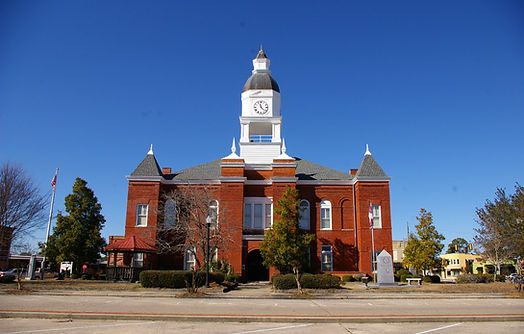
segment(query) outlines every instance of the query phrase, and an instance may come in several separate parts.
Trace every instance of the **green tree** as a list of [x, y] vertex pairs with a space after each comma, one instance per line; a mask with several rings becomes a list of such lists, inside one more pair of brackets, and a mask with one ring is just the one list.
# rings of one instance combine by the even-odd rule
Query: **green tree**
[[429, 212], [422, 208], [419, 214], [416, 218], [419, 222], [419, 224], [415, 226], [417, 235], [411, 233], [404, 254], [404, 265], [419, 270], [423, 271], [425, 276], [426, 271], [440, 266], [440, 261], [438, 257], [445, 245], [440, 242], [445, 239], [443, 235], [438, 232], [433, 224], [433, 220], [431, 212]]
[[308, 248], [315, 238], [313, 234], [299, 228], [299, 193], [297, 189], [287, 187], [281, 198], [277, 201], [277, 205], [274, 211], [276, 216], [272, 227], [267, 230], [265, 234], [264, 239], [260, 246], [261, 253], [265, 266], [270, 267], [274, 267], [283, 273], [291, 271], [294, 275], [299, 293], [303, 293], [300, 283], [300, 279], [303, 269], [307, 264]]
[[[476, 208], [476, 221], [480, 228], [474, 230], [478, 233], [474, 239], [484, 257], [496, 263], [496, 273], [500, 273], [500, 265], [502, 261], [510, 259], [520, 259], [524, 258], [524, 187], [516, 183], [514, 194], [508, 195], [504, 189], [497, 188], [494, 201], [487, 200], [483, 208]], [[522, 273], [522, 269], [518, 270]]]
[[447, 254], [454, 253], [459, 253], [466, 252], [467, 254], [469, 242], [468, 241], [462, 238], [455, 238], [448, 244], [448, 248], [446, 252]]
[[49, 238], [48, 244], [44, 248], [44, 253], [48, 260], [55, 265], [63, 261], [73, 261], [76, 271], [79, 271], [83, 263], [88, 262], [93, 262], [100, 258], [100, 253], [106, 244], [100, 233], [105, 223], [105, 219], [101, 213], [101, 206], [91, 189], [86, 186], [87, 182], [79, 178], [77, 178], [73, 187], [73, 192], [65, 198], [65, 209], [68, 215], [58, 214], [56, 225], [53, 230], [53, 234]]

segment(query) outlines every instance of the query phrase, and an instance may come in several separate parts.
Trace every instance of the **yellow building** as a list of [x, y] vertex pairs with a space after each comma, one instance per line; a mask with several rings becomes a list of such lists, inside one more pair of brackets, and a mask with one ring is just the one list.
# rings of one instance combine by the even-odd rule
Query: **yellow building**
[[473, 272], [473, 263], [482, 260], [479, 255], [463, 253], [450, 253], [448, 254], [444, 254], [440, 256], [442, 260], [442, 264], [441, 279], [454, 280], [464, 272]]

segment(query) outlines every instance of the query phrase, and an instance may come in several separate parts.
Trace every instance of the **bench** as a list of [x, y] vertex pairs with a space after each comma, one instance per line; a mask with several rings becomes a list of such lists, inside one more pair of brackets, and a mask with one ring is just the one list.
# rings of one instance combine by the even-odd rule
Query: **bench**
[[421, 285], [421, 278], [406, 278], [407, 284], [409, 285], [413, 285], [410, 283], [414, 281], [418, 284], [415, 285]]

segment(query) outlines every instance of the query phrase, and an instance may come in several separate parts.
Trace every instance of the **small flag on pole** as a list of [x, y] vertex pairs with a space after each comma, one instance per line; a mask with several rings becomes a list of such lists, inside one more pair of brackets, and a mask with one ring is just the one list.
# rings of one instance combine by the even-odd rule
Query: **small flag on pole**
[[369, 216], [368, 214], [369, 220], [370, 228], [373, 228], [373, 213], [372, 204], [370, 200], [369, 211]]
[[54, 192], [54, 190], [55, 190], [57, 178], [57, 174], [56, 173], [51, 182], [51, 184]]

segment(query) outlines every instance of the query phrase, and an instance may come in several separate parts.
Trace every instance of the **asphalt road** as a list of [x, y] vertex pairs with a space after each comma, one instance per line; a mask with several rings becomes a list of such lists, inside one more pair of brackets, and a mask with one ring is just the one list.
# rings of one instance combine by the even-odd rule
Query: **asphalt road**
[[524, 299], [498, 298], [485, 298], [405, 299], [260, 299], [180, 298], [148, 297], [93, 296], [45, 295], [10, 295], [6, 294], [1, 296], [0, 317], [25, 317], [75, 319], [149, 320], [220, 321], [282, 322], [287, 323], [300, 322], [304, 323], [339, 322], [394, 322], [423, 321], [444, 322], [524, 320]]
[[460, 333], [465, 334], [494, 333], [519, 334], [524, 332], [524, 322], [457, 322], [437, 323], [433, 322], [415, 323], [310, 323], [290, 323], [230, 322], [187, 322], [165, 321], [142, 321], [78, 320], [69, 321], [65, 320], [35, 319], [0, 319], [0, 333], [12, 334], [49, 333], [65, 333], [74, 334], [79, 333], [102, 334], [110, 334], [124, 332], [128, 334], [139, 334], [177, 333], [184, 334], [205, 333], [228, 334], [270, 334], [274, 333], [287, 334], [303, 334], [314, 333], [345, 334], [351, 333], [356, 334], [374, 333], [390, 334], [388, 333], [421, 334], [429, 333], [442, 334]]

